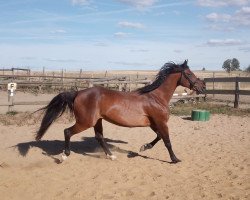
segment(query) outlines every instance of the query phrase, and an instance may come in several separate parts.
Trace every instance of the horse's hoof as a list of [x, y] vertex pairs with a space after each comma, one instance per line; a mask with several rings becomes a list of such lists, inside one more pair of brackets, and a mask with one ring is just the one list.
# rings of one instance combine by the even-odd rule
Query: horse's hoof
[[153, 146], [150, 144], [145, 144], [141, 146], [140, 151], [141, 152], [152, 148]]
[[107, 158], [111, 159], [113, 161], [117, 159], [118, 158], [114, 155], [107, 155]]
[[71, 155], [70, 154], [70, 150], [64, 150], [64, 152], [63, 153], [67, 156]]
[[64, 153], [62, 153], [61, 158], [60, 162], [61, 160], [61, 163], [67, 159], [69, 157]]
[[146, 150], [145, 145], [142, 145], [140, 149], [140, 153], [141, 152]]
[[177, 157], [176, 159], [172, 159], [172, 163], [177, 164], [175, 163], [181, 162], [181, 159], [180, 161]]

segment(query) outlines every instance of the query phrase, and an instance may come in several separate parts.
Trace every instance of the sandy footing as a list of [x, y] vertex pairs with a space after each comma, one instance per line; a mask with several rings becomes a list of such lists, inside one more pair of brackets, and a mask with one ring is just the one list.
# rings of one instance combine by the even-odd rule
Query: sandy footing
[[131, 129], [116, 126], [108, 123], [104, 123], [104, 134], [111, 150], [118, 158], [114, 161], [108, 160], [94, 137], [93, 128], [72, 137], [71, 150], [71, 156], [64, 162], [58, 165], [64, 145], [63, 130], [73, 123], [55, 123], [48, 131], [41, 142], [34, 141], [34, 135], [37, 125], [13, 126], [0, 125], [0, 192], [2, 200], [43, 199], [113, 199], [121, 200], [126, 199], [191, 199], [225, 199], [235, 200], [250, 199], [250, 117], [233, 117], [214, 114], [209, 122], [195, 122], [172, 116], [169, 122], [172, 143], [176, 156], [183, 161], [177, 164], [171, 164], [168, 152], [161, 140], [153, 149], [143, 152], [139, 152], [140, 146], [155, 139], [155, 134], [148, 128], [135, 128]]

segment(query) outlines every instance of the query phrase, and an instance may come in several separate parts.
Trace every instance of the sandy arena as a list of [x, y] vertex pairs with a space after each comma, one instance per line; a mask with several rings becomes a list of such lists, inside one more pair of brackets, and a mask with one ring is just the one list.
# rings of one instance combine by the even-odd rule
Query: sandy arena
[[43, 199], [121, 199], [188, 199], [192, 200], [205, 199], [228, 199], [232, 200], [245, 199], [250, 199], [250, 117], [233, 117], [221, 115], [213, 115], [209, 122], [194, 122], [172, 115], [169, 123], [173, 148], [177, 156], [183, 162], [176, 164], [170, 164], [170, 158], [162, 140], [152, 149], [139, 154], [139, 148], [145, 143], [149, 142], [155, 138], [155, 134], [148, 128], [123, 128], [104, 122], [104, 134], [113, 153], [117, 156], [117, 160], [113, 161], [107, 159], [99, 145], [94, 138], [94, 131], [91, 129], [72, 137], [71, 150], [71, 155], [65, 162], [58, 164], [64, 145], [63, 129], [74, 123], [63, 119], [52, 125], [41, 142], [34, 142], [34, 134], [39, 124], [32, 125], [35, 121], [28, 121], [31, 125], [9, 126], [1, 124], [0, 133], [0, 192], [2, 200]]

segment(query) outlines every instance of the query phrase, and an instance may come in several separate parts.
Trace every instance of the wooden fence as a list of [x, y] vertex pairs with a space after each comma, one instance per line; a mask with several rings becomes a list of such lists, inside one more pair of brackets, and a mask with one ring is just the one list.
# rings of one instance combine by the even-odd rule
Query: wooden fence
[[[240, 87], [240, 83], [242, 82], [246, 82], [250, 83], [250, 77], [227, 77], [225, 78], [206, 78], [203, 80], [207, 83], [212, 82], [213, 85], [212, 89], [208, 90], [206, 90], [206, 94], [215, 94], [230, 95], [234, 95], [235, 97], [234, 104], [234, 108], [238, 108], [239, 104], [239, 96], [242, 95], [250, 95], [250, 90], [241, 90]], [[226, 90], [220, 89], [222, 90], [215, 89], [215, 84], [216, 82], [233, 83], [231, 82], [235, 83], [235, 89], [233, 90]]]
[[[136, 88], [150, 83], [151, 81], [148, 79], [140, 79], [138, 78], [133, 80], [129, 77], [123, 77], [125, 76], [117, 77], [105, 77], [101, 78], [87, 77], [69, 77], [62, 75], [63, 76], [47, 75], [18, 75], [12, 74], [6, 75], [0, 75], [0, 87], [5, 89], [8, 83], [12, 81], [18, 83], [18, 88], [25, 87], [25, 88], [34, 87], [41, 91], [41, 88], [48, 86], [51, 87], [57, 87], [66, 89], [71, 88], [79, 88], [79, 89], [91, 87], [95, 85], [101, 85], [105, 87], [112, 88], [121, 91], [130, 91]], [[240, 82], [245, 82], [250, 83], [250, 77], [236, 77], [216, 78], [206, 78], [203, 80], [207, 83], [212, 83], [212, 89], [207, 89], [205, 94], [222, 94], [233, 95], [235, 96], [234, 107], [238, 109], [239, 103], [239, 99], [240, 95], [250, 95], [250, 90], [240, 90]], [[14, 102], [11, 98], [8, 102], [0, 106], [9, 106], [9, 110], [11, 111], [14, 105], [43, 105], [48, 103], [48, 101], [24, 102]], [[233, 82], [235, 85], [234, 90], [216, 89], [214, 84], [218, 82], [226, 83]], [[197, 95], [193, 96], [187, 96], [173, 96], [173, 99], [186, 99], [202, 97]]]
[[[41, 91], [43, 89], [48, 91], [50, 89], [55, 90], [53, 89], [57, 88], [61, 90], [76, 89], [83, 89], [92, 87], [97, 85], [121, 91], [130, 91], [138, 87], [143, 86], [150, 83], [150, 80], [146, 79], [141, 79], [137, 78], [132, 80], [130, 77], [120, 76], [122, 77], [104, 77], [100, 78], [96, 77], [97, 78], [91, 77], [83, 77], [79, 76], [75, 77], [65, 76], [62, 73], [62, 76], [48, 75], [27, 75], [21, 74], [23, 75], [11, 74], [2, 74], [0, 77], [0, 89], [7, 90], [7, 84], [11, 82], [17, 83], [17, 87], [19, 91], [23, 89], [26, 91], [29, 89]], [[8, 111], [12, 111], [14, 105], [44, 105], [48, 103], [48, 101], [23, 102], [16, 101], [9, 91], [8, 102], [0, 105], [1, 106], [7, 106], [9, 107]]]
[[[121, 91], [130, 91], [135, 89], [139, 87], [145, 86], [147, 84], [151, 83], [151, 80], [146, 77], [140, 78], [137, 76], [132, 79], [130, 76], [126, 77], [125, 76], [117, 77], [105, 77], [101, 78], [87, 77], [70, 77], [66, 76], [44, 75], [24, 75], [6, 74], [4, 75], [0, 75], [0, 86], [3, 90], [7, 90], [7, 84], [11, 82], [17, 83], [17, 87], [19, 91], [24, 87], [26, 91], [29, 88], [34, 88], [39, 91], [43, 88], [49, 87], [63, 89], [70, 89], [68, 88], [80, 89], [92, 87], [96, 85], [99, 85]], [[15, 105], [45, 105], [49, 103], [49, 101], [35, 101], [29, 102], [19, 101], [12, 97], [9, 92], [8, 100], [9, 101], [3, 104], [0, 104], [0, 106], [8, 106], [8, 111], [12, 111]], [[205, 97], [203, 96], [194, 95], [190, 96], [186, 94], [184, 95], [173, 96], [173, 100], [194, 98]]]
[[113, 87], [121, 91], [130, 91], [132, 84], [136, 86], [140, 84], [143, 85], [148, 84], [151, 80], [143, 79], [138, 79], [132, 80], [128, 77], [123, 76], [119, 77], [105, 77], [101, 78], [87, 77], [70, 77], [64, 76], [44, 75], [0, 75], [0, 87], [5, 88], [9, 82], [14, 82], [18, 84], [18, 88], [26, 87], [27, 88], [32, 88], [30, 87], [36, 88], [40, 90], [45, 87], [56, 87], [62, 89], [77, 88], [82, 89], [91, 87], [95, 85], [99, 85], [112, 88]]

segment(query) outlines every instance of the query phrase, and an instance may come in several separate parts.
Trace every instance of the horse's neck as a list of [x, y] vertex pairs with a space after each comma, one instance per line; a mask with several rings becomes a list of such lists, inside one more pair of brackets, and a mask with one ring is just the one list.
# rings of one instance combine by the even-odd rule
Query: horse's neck
[[180, 77], [180, 75], [175, 73], [176, 74], [170, 74], [165, 80], [162, 84], [163, 85], [159, 86], [155, 91], [154, 89], [154, 93], [161, 102], [163, 104], [166, 106], [168, 106], [171, 98], [172, 98], [174, 92], [177, 86], [177, 83]]

